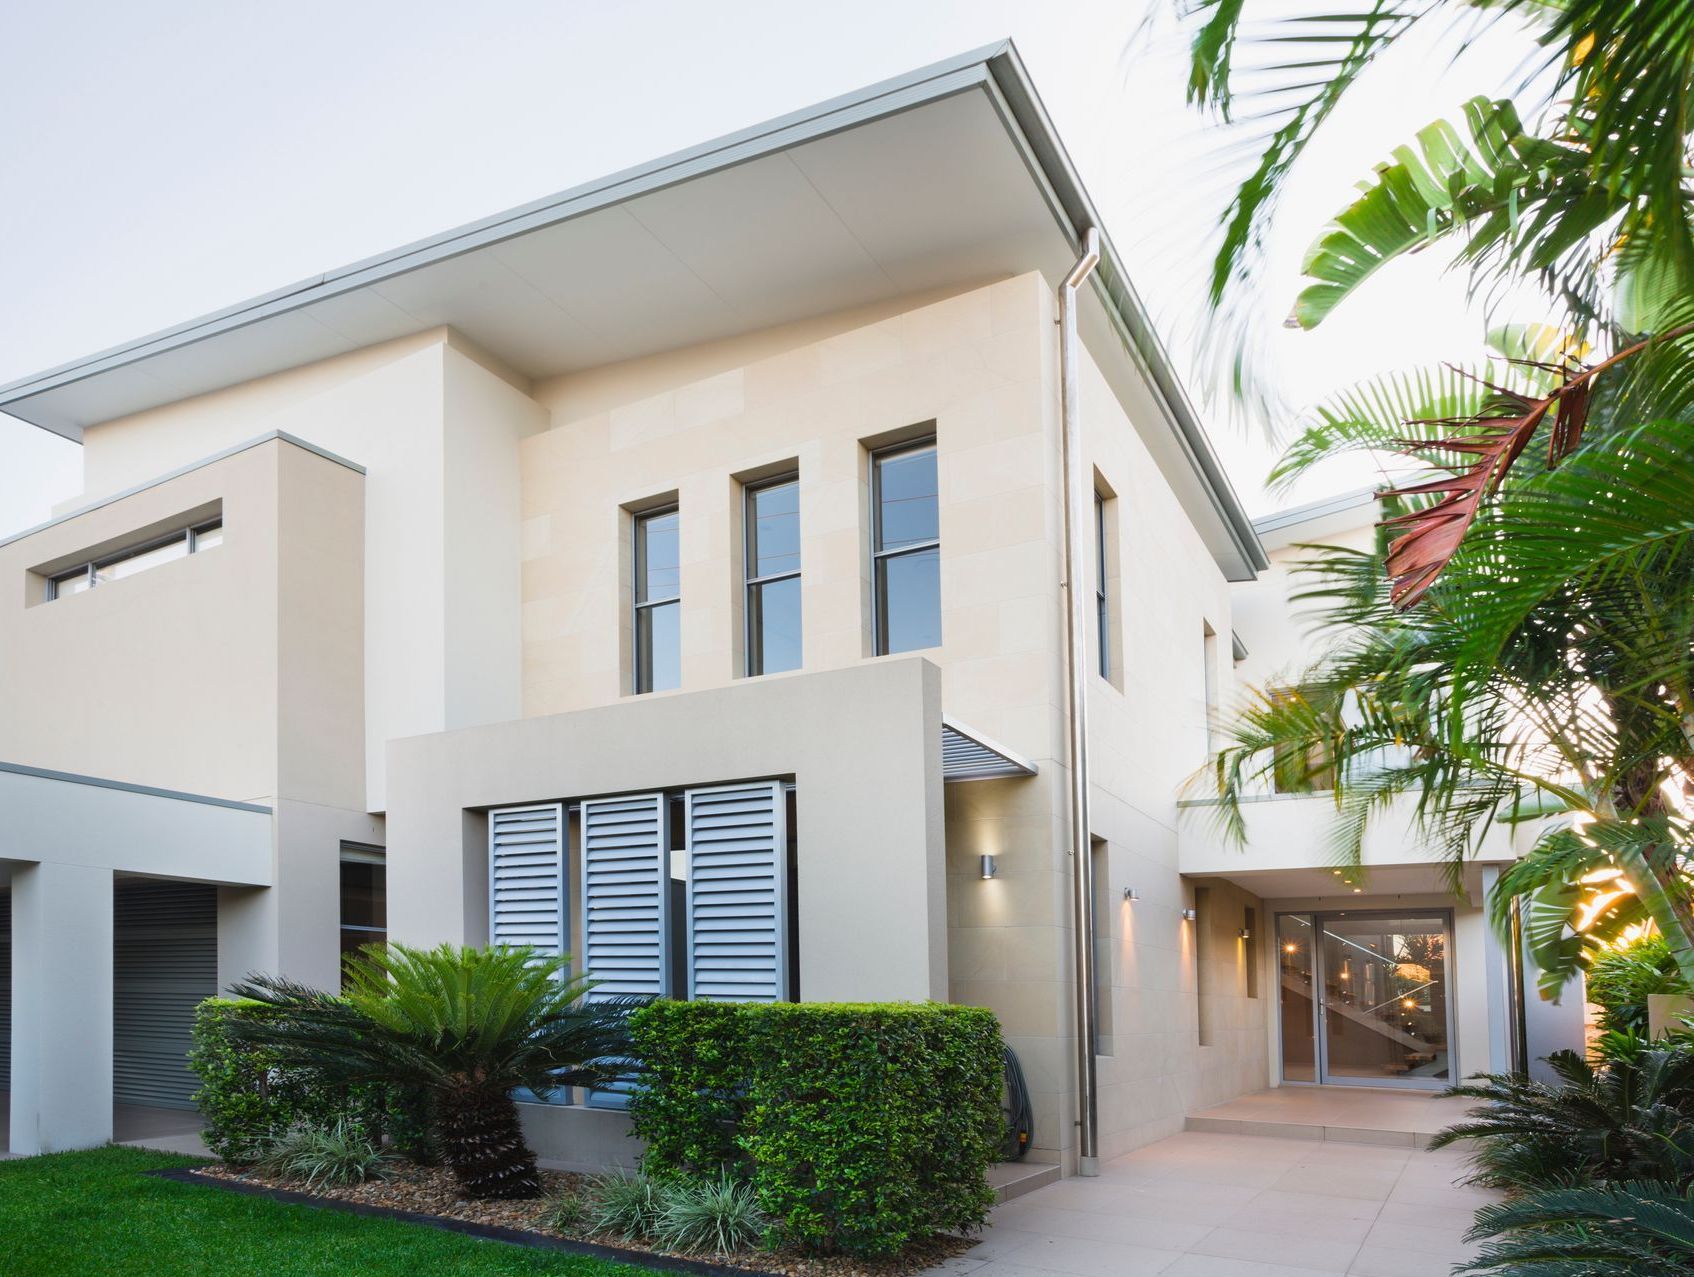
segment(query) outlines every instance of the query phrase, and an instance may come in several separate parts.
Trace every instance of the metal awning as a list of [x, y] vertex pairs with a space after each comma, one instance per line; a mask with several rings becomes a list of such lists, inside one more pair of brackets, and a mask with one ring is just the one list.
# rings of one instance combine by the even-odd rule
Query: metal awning
[[1035, 776], [1038, 770], [1035, 764], [995, 743], [954, 719], [944, 717], [942, 723], [943, 780], [947, 783], [1001, 778]]

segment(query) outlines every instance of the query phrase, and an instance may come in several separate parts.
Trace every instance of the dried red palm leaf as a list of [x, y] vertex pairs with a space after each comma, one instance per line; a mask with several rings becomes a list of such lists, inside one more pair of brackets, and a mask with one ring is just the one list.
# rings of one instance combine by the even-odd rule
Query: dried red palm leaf
[[[1579, 446], [1588, 418], [1593, 384], [1600, 374], [1656, 342], [1682, 337], [1694, 331], [1694, 324], [1686, 324], [1635, 344], [1590, 367], [1525, 363], [1559, 378], [1559, 383], [1549, 394], [1533, 399], [1482, 381], [1495, 396], [1477, 416], [1414, 423], [1436, 428], [1434, 438], [1396, 440], [1407, 455], [1447, 454], [1438, 461], [1450, 474], [1424, 483], [1385, 489], [1379, 497], [1443, 495], [1430, 505], [1384, 520], [1380, 526], [1398, 531], [1388, 545], [1386, 563], [1391, 599], [1397, 610], [1413, 607], [1435, 582], [1463, 541], [1486, 498], [1495, 492], [1549, 413], [1553, 416], [1548, 439], [1547, 465], [1550, 469]], [[1455, 452], [1462, 459], [1455, 465], [1450, 458]]]

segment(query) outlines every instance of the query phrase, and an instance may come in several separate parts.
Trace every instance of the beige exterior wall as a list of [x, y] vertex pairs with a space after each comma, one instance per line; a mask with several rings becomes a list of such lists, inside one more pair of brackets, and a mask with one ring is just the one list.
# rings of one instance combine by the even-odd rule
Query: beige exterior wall
[[[799, 979], [802, 997], [813, 1001], [943, 998], [946, 991], [940, 756], [941, 689], [937, 669], [922, 658], [904, 658], [865, 668], [817, 673], [689, 693], [398, 741], [390, 745], [390, 935], [406, 943], [487, 943], [487, 808], [791, 776], [797, 803]], [[580, 925], [580, 864], [571, 865], [572, 930]]]
[[526, 384], [446, 330], [438, 329], [252, 383], [91, 427], [85, 433], [85, 501], [99, 499], [273, 430], [287, 432], [366, 468], [362, 543], [365, 567], [363, 630], [364, 764], [342, 774], [361, 778], [365, 793], [350, 805], [375, 812], [384, 809], [384, 743], [394, 737], [516, 717], [520, 713], [517, 440], [544, 427], [545, 412], [524, 394]]
[[[126, 860], [118, 847], [116, 869], [223, 881], [232, 910], [220, 922], [220, 980], [258, 969], [281, 969], [300, 978], [333, 983], [338, 965], [339, 839], [381, 842], [380, 825], [363, 811], [363, 477], [346, 466], [279, 439], [258, 444], [0, 546], [0, 627], [0, 760], [269, 807], [273, 863], [258, 889], [250, 873], [210, 874], [185, 846], [175, 869]], [[45, 578], [68, 565], [214, 515], [224, 520], [223, 544], [75, 595], [45, 602]]]

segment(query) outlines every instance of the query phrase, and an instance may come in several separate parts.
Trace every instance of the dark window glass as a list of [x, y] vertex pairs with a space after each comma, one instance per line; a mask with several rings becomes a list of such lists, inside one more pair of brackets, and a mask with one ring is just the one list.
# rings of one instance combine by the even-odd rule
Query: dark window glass
[[937, 540], [939, 535], [936, 452], [933, 444], [877, 457], [878, 549], [886, 551]]
[[800, 668], [802, 651], [801, 622], [801, 583], [798, 575], [749, 586], [748, 602], [749, 673], [755, 675], [773, 673]]
[[384, 863], [364, 860], [343, 859], [340, 864], [340, 949], [343, 955], [351, 953], [365, 945], [385, 943], [387, 922], [386, 899], [386, 868]]
[[680, 603], [674, 601], [664, 604], [638, 608], [636, 618], [636, 691], [641, 693], [669, 690], [680, 687]]
[[1106, 504], [1103, 496], [1096, 492], [1095, 499], [1096, 530], [1097, 626], [1097, 637], [1099, 672], [1102, 677], [1111, 678], [1111, 631], [1107, 568]]
[[679, 514], [675, 509], [639, 516], [634, 523], [635, 668], [633, 689], [638, 693], [673, 689], [680, 685], [680, 615]]
[[879, 654], [916, 650], [938, 646], [941, 642], [939, 550], [934, 548], [882, 559], [879, 565], [877, 607], [879, 626], [877, 649]]
[[797, 479], [787, 479], [748, 490], [746, 500], [746, 669], [750, 676], [798, 669], [802, 664], [799, 512]]
[[935, 444], [931, 441], [874, 456], [873, 461], [874, 539], [874, 650], [879, 655], [939, 646], [941, 639], [938, 485]]

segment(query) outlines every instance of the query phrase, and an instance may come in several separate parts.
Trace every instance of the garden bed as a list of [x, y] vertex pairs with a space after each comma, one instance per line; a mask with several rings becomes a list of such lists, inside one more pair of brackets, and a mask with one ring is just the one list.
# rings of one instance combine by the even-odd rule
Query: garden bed
[[581, 1188], [589, 1178], [569, 1172], [543, 1171], [544, 1196], [518, 1201], [480, 1201], [463, 1198], [449, 1171], [402, 1162], [394, 1167], [390, 1177], [342, 1187], [320, 1186], [309, 1188], [302, 1182], [218, 1163], [186, 1171], [160, 1172], [171, 1178], [186, 1178], [292, 1201], [397, 1217], [518, 1244], [565, 1248], [611, 1260], [701, 1274], [728, 1272], [805, 1277], [908, 1277], [967, 1251], [975, 1242], [947, 1234], [907, 1247], [900, 1255], [883, 1260], [814, 1255], [793, 1249], [755, 1250], [722, 1256], [713, 1253], [681, 1255], [660, 1251], [642, 1240], [597, 1234], [561, 1232], [546, 1223], [551, 1202], [563, 1193]]

